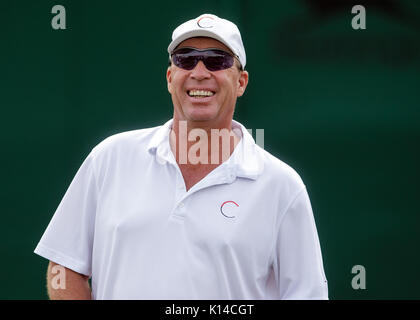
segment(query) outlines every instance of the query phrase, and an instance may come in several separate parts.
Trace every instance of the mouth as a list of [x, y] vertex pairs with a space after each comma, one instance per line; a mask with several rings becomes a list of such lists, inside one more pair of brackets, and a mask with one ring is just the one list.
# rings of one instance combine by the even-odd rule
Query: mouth
[[188, 96], [193, 98], [202, 99], [211, 97], [215, 95], [215, 92], [210, 90], [198, 89], [193, 89], [187, 91]]

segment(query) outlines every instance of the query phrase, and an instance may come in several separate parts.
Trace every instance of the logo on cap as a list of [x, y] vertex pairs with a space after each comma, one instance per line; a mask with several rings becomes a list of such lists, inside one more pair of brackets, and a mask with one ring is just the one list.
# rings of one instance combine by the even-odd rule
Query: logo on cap
[[197, 25], [201, 28], [212, 28], [213, 26], [213, 17], [209, 16], [203, 16], [197, 21]]

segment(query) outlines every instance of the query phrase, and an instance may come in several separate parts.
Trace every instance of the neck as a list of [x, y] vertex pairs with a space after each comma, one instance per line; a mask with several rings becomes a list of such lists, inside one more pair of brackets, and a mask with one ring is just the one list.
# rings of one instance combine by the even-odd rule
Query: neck
[[197, 169], [204, 166], [209, 167], [216, 167], [228, 159], [233, 152], [237, 144], [240, 140], [240, 133], [235, 133], [236, 129], [232, 130], [232, 120], [223, 124], [216, 126], [203, 122], [191, 122], [174, 118], [170, 138], [170, 146], [179, 166], [186, 166], [193, 169]]

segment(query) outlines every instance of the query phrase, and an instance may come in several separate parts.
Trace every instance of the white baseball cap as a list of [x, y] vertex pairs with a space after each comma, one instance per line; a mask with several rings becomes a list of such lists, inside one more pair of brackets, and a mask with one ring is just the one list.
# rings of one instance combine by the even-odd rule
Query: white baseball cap
[[195, 37], [209, 37], [218, 40], [224, 44], [236, 55], [242, 66], [242, 68], [245, 68], [246, 62], [246, 55], [239, 29], [235, 24], [228, 20], [220, 18], [212, 14], [203, 14], [196, 18], [183, 23], [174, 30], [172, 36], [172, 41], [168, 47], [168, 52], [170, 56], [172, 52], [183, 40]]

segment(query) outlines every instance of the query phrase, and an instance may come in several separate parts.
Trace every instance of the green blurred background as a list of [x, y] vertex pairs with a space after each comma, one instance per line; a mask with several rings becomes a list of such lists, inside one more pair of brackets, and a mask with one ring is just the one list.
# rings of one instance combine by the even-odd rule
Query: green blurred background
[[[210, 1], [59, 1], [1, 0], [0, 5], [0, 44], [1, 170], [2, 174], [1, 201], [0, 271], [2, 275], [0, 299], [46, 299], [45, 280], [47, 261], [33, 253], [35, 247], [78, 168], [93, 146], [109, 135], [123, 131], [159, 125], [172, 116], [171, 100], [166, 88], [167, 47], [173, 29], [184, 21], [204, 13], [212, 13], [231, 20], [239, 25], [247, 52], [250, 81], [245, 96], [239, 99], [235, 118], [248, 128], [265, 130], [265, 148], [297, 170], [307, 185], [317, 223], [331, 299], [419, 299], [420, 275], [419, 237], [420, 209], [419, 201], [420, 75], [420, 4], [414, 0], [329, 1], [325, 0], [249, 1], [214, 0]], [[367, 30], [352, 30], [351, 7], [363, 3], [367, 12]], [[53, 30], [51, 9], [56, 3], [66, 7], [66, 30]], [[353, 265], [363, 265], [366, 269], [366, 290], [354, 290], [351, 285]]]

